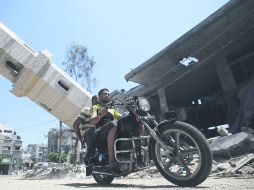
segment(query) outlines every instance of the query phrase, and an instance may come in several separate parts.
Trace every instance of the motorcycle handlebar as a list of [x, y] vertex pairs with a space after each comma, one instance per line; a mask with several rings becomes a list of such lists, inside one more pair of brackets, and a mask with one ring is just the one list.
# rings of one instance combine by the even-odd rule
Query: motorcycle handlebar
[[155, 116], [143, 116], [142, 119], [145, 120], [155, 120]]

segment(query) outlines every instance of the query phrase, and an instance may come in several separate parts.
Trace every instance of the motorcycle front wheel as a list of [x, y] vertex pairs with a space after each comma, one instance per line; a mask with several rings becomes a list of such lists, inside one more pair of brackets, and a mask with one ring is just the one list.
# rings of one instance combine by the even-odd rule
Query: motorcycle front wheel
[[171, 149], [172, 153], [168, 153], [155, 139], [151, 139], [152, 141], [150, 145], [153, 160], [157, 168], [162, 175], [164, 177], [169, 181], [174, 184], [185, 187], [195, 186], [203, 182], [208, 176], [211, 170], [212, 166], [212, 154], [208, 144], [205, 138], [200, 131], [191, 125], [183, 122], [176, 121], [175, 123], [169, 123], [162, 126], [159, 130], [161, 135], [161, 139], [169, 149]]

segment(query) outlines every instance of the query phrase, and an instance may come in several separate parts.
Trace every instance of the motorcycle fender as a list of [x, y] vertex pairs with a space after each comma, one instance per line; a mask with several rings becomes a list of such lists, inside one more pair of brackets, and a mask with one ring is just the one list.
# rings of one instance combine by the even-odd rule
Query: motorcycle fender
[[159, 133], [163, 132], [161, 130], [165, 125], [172, 124], [176, 121], [176, 119], [173, 119], [169, 120], [164, 120], [159, 123], [156, 127], [156, 128]]

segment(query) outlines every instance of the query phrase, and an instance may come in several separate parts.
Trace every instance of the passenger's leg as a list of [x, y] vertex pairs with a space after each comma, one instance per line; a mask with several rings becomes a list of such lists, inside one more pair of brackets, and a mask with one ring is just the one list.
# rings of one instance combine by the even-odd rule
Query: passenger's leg
[[86, 161], [90, 161], [93, 157], [95, 153], [96, 144], [95, 139], [96, 137], [95, 134], [96, 136], [95, 132], [95, 128], [90, 128], [86, 130], [84, 135], [84, 139], [87, 145], [87, 151], [85, 157]]
[[79, 125], [83, 122], [79, 119], [81, 118], [76, 118], [76, 119], [73, 124], [73, 128], [76, 135], [82, 144], [82, 139], [79, 127]]
[[110, 129], [107, 137], [108, 148], [109, 158], [109, 163], [112, 163], [114, 160], [114, 144], [116, 133], [116, 127], [114, 127]]

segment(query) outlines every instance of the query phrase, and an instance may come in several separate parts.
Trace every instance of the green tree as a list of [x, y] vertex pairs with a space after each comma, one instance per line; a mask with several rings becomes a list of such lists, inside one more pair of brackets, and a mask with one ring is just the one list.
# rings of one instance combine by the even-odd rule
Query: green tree
[[2, 155], [0, 155], [0, 164], [4, 158], [4, 156]]
[[[60, 154], [59, 153], [51, 152], [50, 152], [48, 156], [49, 157], [49, 161], [51, 162], [55, 162], [55, 163], [59, 162], [59, 158]], [[67, 160], [67, 155], [62, 153], [61, 156], [61, 163], [68, 161]]]
[[59, 161], [58, 157], [59, 159], [58, 154], [59, 153], [50, 152], [48, 156], [50, 162], [58, 162]]
[[[92, 92], [96, 84], [96, 79], [92, 77], [93, 71], [95, 64], [95, 60], [94, 62], [93, 57], [89, 57], [88, 54], [87, 48], [84, 46], [77, 44], [73, 42], [67, 50], [66, 60], [62, 63], [64, 67], [64, 69], [71, 77], [85, 88], [90, 92]], [[74, 154], [77, 155], [78, 140], [77, 138], [75, 144], [75, 149]], [[77, 163], [77, 156], [76, 157], [76, 161], [71, 160], [75, 163]]]
[[77, 154], [71, 154], [70, 157], [70, 163], [72, 164], [76, 164], [77, 162]]
[[77, 44], [73, 42], [67, 50], [66, 60], [62, 63], [66, 72], [79, 83], [90, 92], [93, 90], [96, 84], [96, 79], [92, 77], [94, 66], [95, 66], [95, 62], [93, 59], [93, 57], [89, 57], [88, 54], [87, 48], [84, 46]]
[[67, 162], [67, 155], [62, 153], [61, 156], [61, 163], [66, 162]]

